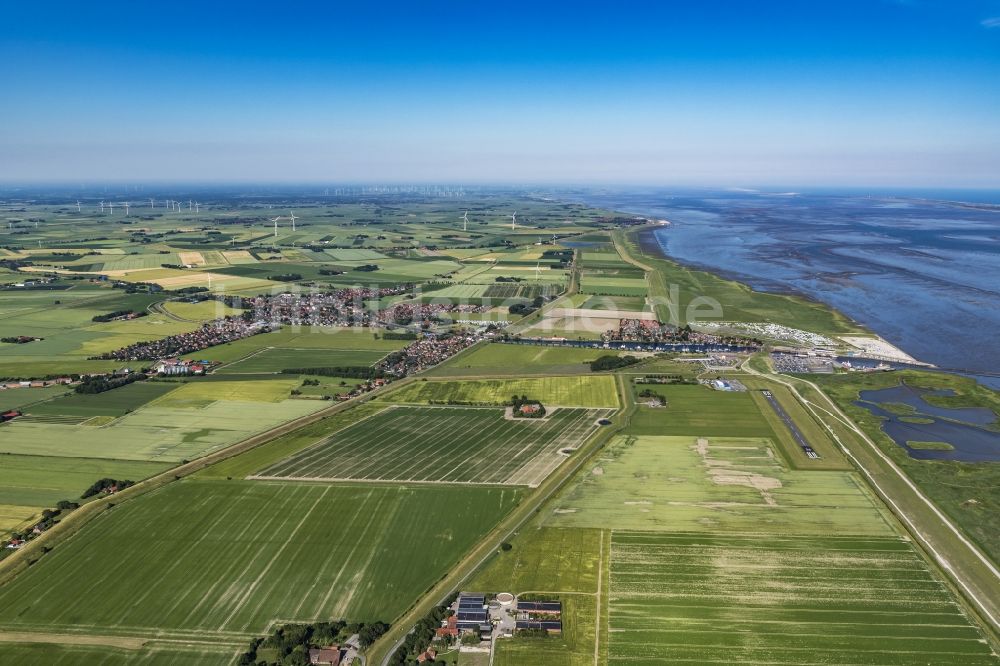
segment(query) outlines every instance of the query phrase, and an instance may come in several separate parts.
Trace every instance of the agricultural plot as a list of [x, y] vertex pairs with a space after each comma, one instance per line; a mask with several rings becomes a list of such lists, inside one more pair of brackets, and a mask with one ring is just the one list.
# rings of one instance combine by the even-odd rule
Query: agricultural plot
[[26, 413], [32, 415], [56, 415], [79, 416], [89, 418], [95, 416], [122, 416], [178, 388], [179, 384], [151, 381], [138, 382], [97, 394], [82, 394], [71, 392], [63, 396], [27, 408]]
[[536, 486], [566, 458], [564, 450], [577, 448], [598, 429], [597, 419], [610, 415], [613, 410], [557, 409], [542, 419], [506, 419], [501, 409], [457, 407], [396, 407], [379, 413], [258, 472], [253, 479], [346, 480], [452, 483], [487, 483]]
[[865, 489], [851, 472], [787, 470], [773, 451], [770, 439], [669, 437], [620, 437], [605, 447], [589, 473], [578, 476], [573, 487], [560, 496], [545, 521], [548, 526], [607, 527], [641, 530], [724, 532], [731, 534], [856, 534], [882, 536], [894, 534], [879, 502]]
[[774, 430], [748, 392], [733, 392], [715, 391], [704, 385], [643, 385], [641, 389], [648, 389], [666, 399], [666, 406], [653, 408], [641, 406], [633, 417], [630, 426], [630, 432], [639, 435], [683, 435], [717, 437], [774, 437]]
[[604, 354], [616, 355], [620, 353], [603, 350], [568, 347], [554, 347], [512, 344], [486, 344], [477, 347], [455, 359], [433, 369], [430, 374], [437, 376], [482, 374], [497, 375], [515, 374], [519, 376], [536, 375], [583, 374], [590, 373], [589, 363]]
[[237, 644], [193, 645], [175, 644], [167, 642], [147, 642], [136, 639], [118, 641], [111, 639], [106, 641], [116, 645], [97, 644], [93, 645], [71, 644], [72, 639], [56, 636], [48, 636], [58, 642], [51, 643], [11, 643], [1, 645], [5, 658], [21, 666], [84, 666], [92, 664], [103, 666], [216, 666], [230, 662], [246, 647], [241, 643]]
[[0, 467], [0, 505], [22, 505], [41, 508], [52, 507], [61, 499], [78, 500], [83, 492], [96, 481], [104, 477], [139, 481], [168, 469], [168, 465], [158, 463], [87, 458], [64, 458], [49, 456], [14, 455], [3, 455]]
[[645, 279], [639, 278], [595, 276], [585, 275], [581, 280], [580, 291], [584, 293], [598, 295], [642, 297], [646, 296], [648, 292]]
[[584, 309], [622, 311], [645, 312], [649, 312], [650, 308], [646, 302], [645, 297], [631, 296], [589, 296], [579, 308]]
[[234, 374], [277, 373], [286, 369], [355, 366], [372, 366], [385, 356], [387, 352], [363, 350], [349, 350], [278, 348], [262, 350], [243, 359], [234, 362], [218, 370], [217, 373], [223, 375]]
[[229, 641], [263, 633], [272, 620], [307, 621], [319, 618], [348, 618], [359, 621], [392, 620], [432, 584], [520, 500], [520, 491], [512, 488], [432, 487], [394, 487], [382, 485], [279, 484], [255, 482], [183, 480], [116, 507], [0, 589], [0, 630], [60, 632], [64, 635], [93, 634]]
[[[188, 384], [162, 398], [101, 427], [85, 426], [83, 417], [48, 416], [24, 417], [1, 425], [0, 452], [30, 455], [145, 460], [174, 463], [192, 459], [234, 443], [250, 435], [313, 412], [325, 406], [323, 401], [290, 399], [269, 401], [254, 401], [242, 393], [244, 387], [227, 386], [225, 382], [205, 382], [198, 384]], [[251, 386], [286, 384], [278, 381], [231, 382], [230, 384]], [[229, 389], [241, 392], [232, 399], [223, 399]], [[223, 393], [213, 394], [212, 389], [217, 387]], [[290, 381], [292, 386], [299, 384], [296, 378]]]
[[545, 289], [543, 285], [518, 283], [502, 283], [489, 286], [486, 290], [484, 296], [491, 298], [515, 298], [532, 299], [544, 293]]
[[508, 404], [513, 395], [525, 395], [549, 405], [559, 405], [569, 407], [619, 407], [615, 378], [609, 375], [567, 376], [456, 381], [424, 381], [412, 383], [378, 399], [385, 402], [427, 404], [460, 404], [499, 405]]
[[757, 663], [778, 664], [953, 664], [965, 666], [997, 663], [983, 637], [954, 601], [946, 586], [932, 574], [908, 541], [891, 537], [827, 536], [785, 536], [630, 533], [614, 531], [611, 545], [609, 664], [676, 662], [707, 664]]

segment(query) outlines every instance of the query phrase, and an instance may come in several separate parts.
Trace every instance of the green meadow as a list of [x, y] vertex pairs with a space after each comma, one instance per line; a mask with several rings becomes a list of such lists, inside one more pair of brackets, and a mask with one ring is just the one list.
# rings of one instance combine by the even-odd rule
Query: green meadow
[[[145, 636], [234, 639], [262, 633], [272, 620], [305, 621], [323, 616], [363, 621], [392, 620], [516, 504], [521, 495], [517, 489], [328, 485], [184, 480], [110, 509], [80, 534], [48, 554], [22, 575], [0, 588], [0, 629]], [[444, 512], [453, 519], [441, 522]]]

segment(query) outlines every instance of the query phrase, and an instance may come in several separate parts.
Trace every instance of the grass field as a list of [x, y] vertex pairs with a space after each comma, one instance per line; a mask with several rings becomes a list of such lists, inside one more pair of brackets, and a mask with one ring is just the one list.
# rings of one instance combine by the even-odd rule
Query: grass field
[[121, 416], [178, 388], [177, 384], [161, 382], [144, 381], [138, 382], [97, 394], [83, 394], [73, 393], [34, 405], [25, 411], [29, 414], [55, 414], [92, 417], [98, 415]]
[[412, 383], [379, 399], [386, 402], [405, 403], [427, 403], [492, 404], [499, 405], [509, 403], [513, 395], [526, 395], [547, 405], [558, 405], [576, 407], [619, 407], [619, 402], [614, 377], [606, 375], [584, 376], [454, 381], [424, 381]]
[[430, 374], [436, 376], [485, 374], [500, 375], [510, 374], [525, 375], [537, 375], [583, 373], [590, 373], [589, 363], [604, 354], [617, 355], [619, 353], [602, 350], [567, 347], [552, 347], [497, 343], [481, 345], [471, 351], [437, 367]]
[[580, 289], [581, 293], [597, 295], [632, 297], [645, 297], [648, 293], [648, 288], [645, 279], [641, 278], [594, 276], [586, 276], [581, 280]]
[[[172, 484], [111, 510], [0, 590], [0, 629], [134, 635], [184, 638], [229, 639], [262, 633], [269, 622], [337, 618], [391, 621], [519, 501], [520, 491], [510, 488], [355, 486], [188, 480]], [[406, 557], [386, 556], [405, 551]]]
[[244, 374], [280, 372], [285, 369], [354, 366], [371, 366], [385, 356], [387, 352], [363, 350], [299, 349], [289, 348], [266, 349], [240, 360], [234, 362], [218, 370], [218, 374]]
[[566, 458], [559, 450], [579, 447], [597, 428], [596, 419], [612, 414], [611, 410], [559, 409], [542, 420], [507, 420], [499, 408], [437, 407], [398, 407], [381, 412], [258, 472], [255, 478], [392, 481], [400, 482], [475, 483], [517, 484], [536, 486]]
[[666, 406], [655, 408], [641, 406], [631, 420], [630, 432], [639, 435], [684, 435], [718, 437], [774, 437], [774, 431], [748, 392], [734, 392], [716, 391], [704, 385], [641, 385], [642, 389], [648, 389], [666, 399]]
[[[255, 433], [322, 408], [326, 403], [316, 400], [283, 400], [257, 401], [247, 396], [256, 390], [251, 385], [286, 383], [277, 381], [209, 382], [187, 384], [161, 398], [102, 427], [79, 425], [84, 417], [52, 416], [25, 417], [0, 425], [0, 453], [14, 453], [31, 455], [154, 461], [174, 463], [195, 458], [233, 443]], [[296, 378], [290, 381], [291, 387], [299, 384]], [[213, 394], [213, 387], [218, 387], [219, 395]], [[223, 393], [228, 389], [235, 393]]]
[[533, 526], [523, 529], [512, 541], [512, 550], [498, 552], [483, 571], [474, 577], [467, 587], [492, 593], [505, 591], [517, 594], [534, 594], [548, 599], [557, 598], [563, 602], [563, 631], [561, 635], [542, 638], [515, 637], [497, 642], [493, 663], [514, 665], [530, 663], [581, 666], [595, 664], [595, 654], [600, 664], [606, 656], [602, 643], [595, 651], [595, 641], [597, 637], [599, 608], [606, 604], [606, 599], [601, 596], [599, 580], [607, 566], [606, 562], [610, 532], [603, 530], [538, 528]]
[[822, 536], [758, 536], [614, 532], [611, 546], [609, 665], [660, 662], [710, 664], [932, 664], [981, 665], [998, 663], [978, 631], [956, 605], [949, 592], [907, 541], [892, 537]]
[[78, 500], [83, 492], [97, 480], [106, 477], [139, 481], [167, 469], [168, 465], [150, 462], [110, 460], [87, 458], [63, 458], [48, 456], [31, 456], [7, 454], [0, 456], [0, 504], [14, 505], [19, 504], [42, 508], [54, 506], [61, 499]]
[[307, 447], [314, 445], [330, 437], [334, 433], [387, 408], [386, 404], [364, 403], [347, 410], [326, 417], [314, 423], [302, 427], [234, 457], [229, 458], [196, 473], [197, 478], [218, 479], [227, 479], [242, 478], [284, 459]]
[[620, 437], [605, 447], [589, 474], [581, 475], [551, 508], [545, 524], [551, 526], [596, 528], [614, 526], [619, 529], [722, 532], [736, 534], [836, 534], [847, 533], [882, 536], [895, 534], [877, 501], [863, 488], [852, 473], [840, 472], [787, 470], [776, 456], [768, 439], [713, 438], [700, 445], [694, 437], [640, 437]]
[[64, 638], [62, 643], [0, 643], [0, 650], [10, 662], [23, 666], [214, 666], [230, 663], [244, 647], [235, 648], [230, 644], [179, 645], [166, 642], [148, 644], [134, 649], [102, 645], [73, 645], [74, 638]]

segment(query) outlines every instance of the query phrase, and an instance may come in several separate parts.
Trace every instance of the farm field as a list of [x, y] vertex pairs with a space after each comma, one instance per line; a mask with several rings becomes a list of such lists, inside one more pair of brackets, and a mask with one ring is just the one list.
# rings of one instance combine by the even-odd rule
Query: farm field
[[81, 494], [92, 484], [103, 477], [139, 481], [163, 471], [170, 465], [139, 461], [128, 461], [86, 458], [63, 458], [48, 456], [32, 456], [12, 454], [0, 456], [0, 505], [24, 505], [41, 508], [52, 507], [61, 499], [78, 501]]
[[734, 392], [716, 391], [704, 385], [637, 385], [641, 389], [648, 389], [666, 399], [666, 407], [654, 407], [640, 406], [630, 422], [630, 432], [639, 435], [693, 435], [715, 437], [774, 437], [774, 431], [748, 392]]
[[326, 440], [333, 433], [348, 427], [387, 408], [386, 405], [375, 403], [363, 403], [346, 410], [325, 417], [316, 422], [303, 426], [266, 443], [231, 458], [226, 459], [196, 473], [196, 478], [217, 479], [242, 478], [280, 461], [305, 448]]
[[217, 374], [244, 374], [281, 372], [286, 369], [351, 366], [356, 367], [372, 366], [385, 356], [387, 352], [363, 350], [338, 350], [318, 348], [297, 349], [293, 348], [268, 348], [245, 358], [234, 362], [218, 370]]
[[246, 646], [237, 647], [231, 644], [217, 644], [213, 646], [201, 644], [197, 647], [182, 644], [178, 645], [165, 642], [153, 642], [143, 645], [141, 641], [133, 641], [143, 646], [133, 648], [102, 645], [73, 645], [74, 638], [63, 638], [61, 643], [0, 643], [0, 647], [6, 659], [21, 666], [88, 666], [92, 664], [104, 666], [215, 666], [228, 663]]
[[71, 388], [56, 385], [48, 387], [24, 389], [8, 389], [0, 391], [0, 412], [16, 409], [20, 409], [33, 404], [43, 402], [70, 392]]
[[850, 472], [802, 471], [785, 469], [768, 439], [715, 438], [699, 441], [696, 437], [621, 436], [605, 447], [588, 474], [581, 474], [554, 504], [545, 520], [545, 525], [559, 527], [614, 527], [618, 529], [723, 532], [733, 534], [833, 534], [894, 535], [894, 530], [879, 503]]
[[[262, 633], [271, 620], [302, 621], [320, 617], [347, 618], [361, 621], [392, 620], [518, 502], [521, 493], [514, 488], [405, 487], [183, 480], [116, 507], [0, 589], [0, 631], [56, 631], [67, 635], [92, 633], [147, 636], [154, 631], [159, 638], [237, 639]], [[404, 551], [407, 557], [385, 557], [383, 553]], [[445, 512], [453, 518], [445, 525], [440, 521]]]
[[499, 375], [510, 374], [525, 375], [590, 374], [589, 363], [604, 354], [617, 355], [619, 353], [602, 350], [567, 347], [553, 347], [526, 345], [492, 343], [479, 346], [460, 356], [433, 369], [429, 374], [435, 376], [484, 374]]
[[585, 276], [581, 279], [580, 292], [588, 294], [633, 297], [644, 297], [648, 293], [645, 279], [641, 278], [594, 276]]
[[395, 481], [399, 482], [486, 483], [536, 486], [566, 458], [559, 450], [578, 447], [597, 429], [596, 420], [611, 414], [613, 410], [559, 409], [541, 419], [505, 419], [502, 409], [457, 407], [395, 407], [375, 415], [258, 472], [253, 478], [276, 479]]
[[615, 531], [611, 539], [609, 664], [652, 663], [662, 661], [707, 664], [757, 663], [780, 664], [908, 664], [920, 663], [975, 665], [997, 664], [996, 657], [949, 593], [907, 541], [893, 537], [752, 535], [633, 533]]
[[533, 524], [520, 531], [512, 542], [514, 547], [509, 551], [498, 551], [494, 557], [468, 584], [469, 588], [490, 593], [509, 592], [516, 594], [549, 591], [563, 593], [596, 593], [602, 543], [606, 531], [601, 529], [539, 527]]
[[[238, 394], [229, 399], [212, 393], [212, 388], [227, 389], [225, 381], [184, 385], [160, 399], [101, 427], [79, 425], [84, 417], [26, 416], [0, 426], [5, 437], [0, 438], [0, 453], [14, 453], [30, 455], [146, 460], [175, 463], [195, 458], [238, 441], [252, 434], [325, 407], [324, 401], [294, 399], [259, 401]], [[259, 381], [252, 384], [284, 384], [284, 382]], [[297, 378], [291, 381], [292, 387], [298, 384]], [[229, 384], [251, 384], [247, 382], [234, 382]]]
[[[599, 606], [606, 609], [606, 597], [601, 595], [599, 579], [606, 572], [610, 537], [610, 530], [539, 528], [532, 525], [520, 531], [512, 541], [512, 550], [498, 552], [485, 568], [470, 581], [469, 588], [493, 593], [504, 591], [563, 601], [563, 634], [541, 638], [519, 636], [497, 642], [494, 663], [512, 665], [529, 663], [592, 666], [595, 662], [595, 652], [601, 664], [606, 658], [606, 630], [598, 625]], [[598, 631], [603, 634], [601, 644], [594, 650]]]
[[379, 400], [386, 402], [428, 404], [426, 403], [489, 404], [500, 405], [509, 403], [512, 395], [526, 395], [531, 399], [541, 400], [545, 405], [557, 405], [575, 407], [619, 407], [615, 378], [609, 375], [591, 375], [587, 376], [562, 376], [531, 378], [452, 381], [439, 380], [415, 382], [389, 394], [381, 396]]
[[122, 416], [178, 388], [178, 384], [152, 381], [141, 381], [97, 394], [81, 394], [73, 392], [33, 406], [24, 411], [30, 415], [62, 415], [86, 417], [99, 416]]

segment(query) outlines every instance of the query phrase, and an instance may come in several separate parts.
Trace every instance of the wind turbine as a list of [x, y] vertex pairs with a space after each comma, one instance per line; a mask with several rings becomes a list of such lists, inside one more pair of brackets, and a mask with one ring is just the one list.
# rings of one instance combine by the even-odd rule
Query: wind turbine
[[100, 203], [101, 213], [104, 213], [104, 201], [101, 201]]
[[535, 273], [535, 280], [538, 281], [540, 273], [540, 262], [536, 262]]
[[192, 200], [189, 199], [189, 211], [192, 210], [193, 210], [193, 204]]
[[81, 212], [81, 205], [80, 201], [77, 201], [76, 204], [78, 211], [78, 213]]
[[277, 216], [279, 217], [276, 217], [271, 220], [274, 224], [274, 237], [277, 238], [278, 234], [278, 222], [281, 218], [281, 216]]
[[290, 219], [292, 224], [292, 228], [293, 234], [296, 230], [296, 226], [295, 223], [296, 219], [300, 219], [301, 218], [297, 218], [294, 214], [294, 211], [291, 211], [291, 214]]
[[201, 205], [197, 202], [195, 202], [195, 210], [196, 214], [199, 213], [199, 207]]
[[110, 214], [113, 215], [113, 202], [109, 202]]
[[154, 201], [151, 197], [149, 200], [150, 204], [150, 208], [153, 209], [154, 207]]
[[511, 215], [512, 221], [512, 230], [514, 230], [516, 226], [516, 211], [513, 211], [515, 212]]
[[124, 204], [126, 209], [126, 213], [125, 214], [127, 218], [129, 215], [129, 202], [125, 202]]
[[463, 215], [463, 231], [465, 232], [467, 231], [468, 219], [468, 211], [465, 211]]

